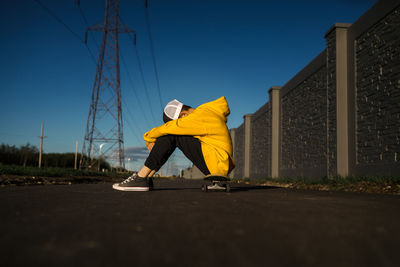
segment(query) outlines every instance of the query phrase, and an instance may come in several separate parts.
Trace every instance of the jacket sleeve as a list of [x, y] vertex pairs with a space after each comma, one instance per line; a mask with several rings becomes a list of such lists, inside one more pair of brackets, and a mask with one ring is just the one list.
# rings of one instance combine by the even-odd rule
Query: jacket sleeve
[[155, 142], [157, 138], [162, 136], [171, 134], [174, 135], [188, 135], [197, 136], [206, 135], [207, 133], [206, 129], [200, 114], [196, 114], [192, 113], [186, 117], [168, 122], [145, 133], [143, 137], [147, 143]]

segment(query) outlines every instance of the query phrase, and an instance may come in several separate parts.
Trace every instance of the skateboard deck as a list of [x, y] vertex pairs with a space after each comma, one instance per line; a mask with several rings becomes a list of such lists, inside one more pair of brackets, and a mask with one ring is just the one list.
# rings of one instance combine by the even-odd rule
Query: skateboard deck
[[204, 181], [202, 185], [202, 190], [203, 192], [214, 191], [221, 191], [230, 192], [231, 189], [229, 183], [230, 179], [228, 177], [219, 175], [208, 175], [203, 179]]

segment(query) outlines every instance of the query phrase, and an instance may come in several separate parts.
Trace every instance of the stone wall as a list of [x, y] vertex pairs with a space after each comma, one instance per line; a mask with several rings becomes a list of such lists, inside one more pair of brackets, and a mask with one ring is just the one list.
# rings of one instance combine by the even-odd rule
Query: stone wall
[[252, 116], [251, 125], [251, 142], [250, 153], [253, 160], [250, 161], [250, 178], [255, 179], [262, 178], [270, 176], [271, 168], [271, 159], [270, 155], [271, 147], [271, 116], [272, 116], [270, 103], [268, 102], [263, 106]]
[[359, 171], [368, 166], [384, 166], [396, 164], [400, 165], [400, 36], [399, 32], [400, 26], [400, 7], [398, 7], [389, 13], [381, 20], [355, 39], [355, 63], [356, 125], [356, 164]]
[[326, 133], [326, 69], [324, 63], [318, 70], [284, 95], [281, 96], [281, 107], [282, 111], [281, 120], [281, 156], [280, 170], [281, 176], [322, 176], [326, 175], [326, 150], [327, 146]]
[[337, 148], [336, 146], [337, 142], [336, 130], [337, 132], [336, 110], [337, 106], [336, 99], [336, 35], [332, 34], [326, 36], [326, 78], [326, 103], [327, 125], [327, 157], [327, 174], [331, 176], [336, 175], [337, 166], [336, 157]]
[[[379, 1], [353, 24], [336, 23], [326, 34], [326, 49], [281, 88], [275, 86], [273, 98], [270, 90], [270, 100], [256, 112], [245, 116], [246, 123], [231, 131], [235, 132], [234, 155], [236, 166], [234, 178], [243, 178], [245, 171], [249, 169], [250, 177], [245, 178], [257, 179], [264, 177], [295, 177], [304, 176], [308, 177], [362, 175], [379, 176], [400, 174], [400, 18], [400, 2], [393, 0]], [[250, 124], [251, 131], [247, 131], [245, 126]], [[244, 146], [249, 142], [249, 147]], [[245, 162], [250, 162], [247, 167]]]
[[244, 124], [241, 125], [241, 126], [235, 129], [235, 139], [234, 144], [233, 153], [235, 164], [234, 174], [234, 178], [243, 178], [244, 174]]

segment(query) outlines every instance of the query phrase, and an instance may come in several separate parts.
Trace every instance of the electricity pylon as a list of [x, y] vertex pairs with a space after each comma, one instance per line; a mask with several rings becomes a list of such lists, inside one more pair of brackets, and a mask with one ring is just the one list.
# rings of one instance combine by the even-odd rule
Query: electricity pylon
[[125, 168], [123, 129], [122, 110], [121, 106], [122, 100], [120, 84], [119, 50], [118, 41], [118, 33], [134, 33], [136, 41], [136, 35], [135, 31], [126, 27], [126, 25], [119, 25], [119, 0], [106, 0], [105, 17], [103, 26], [98, 24], [88, 28], [85, 35], [85, 43], [87, 40], [87, 35], [88, 31], [102, 32], [102, 38], [100, 51], [92, 94], [91, 101], [84, 140], [82, 148], [82, 155], [80, 161], [80, 168], [96, 168], [100, 169], [100, 159], [106, 160], [108, 163], [112, 162], [120, 168]]

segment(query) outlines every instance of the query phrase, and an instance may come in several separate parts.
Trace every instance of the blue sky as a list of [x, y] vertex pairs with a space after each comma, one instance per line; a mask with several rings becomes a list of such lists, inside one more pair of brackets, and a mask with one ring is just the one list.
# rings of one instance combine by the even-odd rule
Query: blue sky
[[[372, 0], [283, 1], [251, 0], [205, 0], [199, 1], [167, 0], [150, 0], [149, 12], [163, 105], [174, 98], [194, 107], [225, 95], [232, 111], [227, 125], [231, 128], [238, 127], [243, 121], [243, 115], [254, 112], [268, 100], [268, 90], [271, 86], [283, 85], [323, 50], [325, 46], [324, 34], [336, 22], [352, 23], [377, 2]], [[3, 31], [0, 46], [0, 100], [0, 142], [19, 146], [28, 142], [38, 147], [41, 121], [45, 123], [45, 152], [71, 152], [75, 150], [75, 141], [83, 142], [96, 67], [85, 45], [77, 37], [50, 15], [35, 0], [17, 0], [4, 2], [0, 11], [0, 24]], [[147, 100], [134, 47], [129, 36], [120, 35], [121, 67], [121, 84], [123, 99], [125, 147], [138, 150], [143, 146], [141, 134], [163, 122], [144, 13], [144, 0], [120, 0], [120, 15], [126, 25], [137, 31], [137, 50], [142, 64], [151, 104]], [[83, 39], [86, 25], [74, 0], [62, 1], [40, 0], [44, 5], [57, 15], [72, 31]], [[90, 25], [103, 22], [105, 1], [93, 0], [81, 0], [81, 7]], [[101, 33], [89, 35], [88, 46], [97, 58]]]

